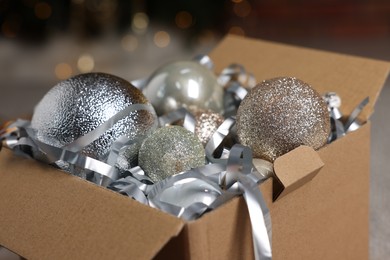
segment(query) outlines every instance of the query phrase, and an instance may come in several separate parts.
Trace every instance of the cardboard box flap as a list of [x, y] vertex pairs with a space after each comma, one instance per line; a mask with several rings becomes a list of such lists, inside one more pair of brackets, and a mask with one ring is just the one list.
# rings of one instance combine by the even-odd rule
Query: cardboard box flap
[[184, 222], [180, 219], [139, 203], [129, 198], [60, 171], [52, 167], [13, 155], [12, 151], [4, 149], [0, 152], [0, 164], [4, 170], [0, 172], [0, 237], [0, 244], [29, 259], [77, 259], [81, 256], [85, 259], [150, 259], [173, 237], [178, 235], [184, 226]]
[[229, 34], [209, 56], [216, 62], [216, 72], [220, 72], [225, 67], [233, 63], [238, 63], [244, 66], [247, 72], [253, 73], [258, 82], [267, 79], [283, 76], [291, 76], [296, 77], [308, 83], [321, 94], [328, 92], [335, 92], [341, 97], [342, 101], [341, 111], [345, 115], [349, 115], [352, 111], [361, 101], [367, 97], [370, 99], [369, 103], [363, 111], [360, 118], [366, 121], [373, 112], [373, 108], [389, 72], [390, 67], [390, 63], [381, 61], [358, 57], [292, 46], [230, 35]]
[[281, 198], [291, 192], [297, 189], [311, 180], [316, 176], [324, 164], [317, 152], [310, 147], [306, 146], [300, 146], [292, 151], [276, 159], [274, 163], [274, 169], [276, 178], [274, 178], [273, 193], [274, 200]]

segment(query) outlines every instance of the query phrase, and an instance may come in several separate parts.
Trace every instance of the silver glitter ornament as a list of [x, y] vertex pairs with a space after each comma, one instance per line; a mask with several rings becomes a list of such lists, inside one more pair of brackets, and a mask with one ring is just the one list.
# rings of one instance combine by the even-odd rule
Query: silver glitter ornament
[[306, 145], [317, 149], [323, 146], [326, 142], [330, 132], [330, 123], [329, 114], [326, 103], [320, 95], [306, 83], [298, 79], [291, 77], [281, 77], [263, 81], [251, 90], [241, 103], [238, 109], [237, 116], [237, 131], [239, 142], [251, 148], [255, 157], [273, 161], [278, 157], [288, 152], [301, 145]]
[[165, 114], [181, 107], [184, 107], [192, 111], [199, 109], [209, 109], [215, 112], [222, 113], [223, 107], [223, 88], [219, 84], [215, 75], [210, 70], [196, 62], [192, 61], [181, 61], [168, 64], [157, 70], [150, 78], [144, 89], [144, 94], [150, 101], [159, 115]]
[[36, 130], [38, 140], [50, 145], [57, 147], [63, 147], [71, 143], [77, 139], [94, 130], [120, 111], [133, 104], [143, 104], [149, 106], [150, 110], [136, 110], [126, 115], [103, 134], [97, 137], [93, 142], [82, 149], [82, 154], [86, 155], [99, 160], [105, 160], [110, 150], [111, 146], [116, 139], [124, 135], [131, 139], [141, 136], [146, 136], [153, 132], [157, 127], [156, 120], [156, 114], [148, 101], [140, 91], [125, 80], [112, 75], [101, 73], [89, 73], [75, 76], [59, 83], [50, 90], [43, 98], [36, 107], [34, 113], [31, 123], [32, 128]]
[[191, 132], [180, 126], [168, 126], [157, 129], [154, 133], [144, 140], [139, 151], [138, 159], [140, 167], [144, 170], [146, 175], [150, 177], [155, 183], [175, 174], [193, 168], [201, 166], [205, 164], [205, 152], [203, 147], [199, 140]]
[[196, 121], [195, 126], [195, 134], [199, 139], [202, 142], [203, 146], [207, 146], [206, 145], [212, 136], [218, 128], [223, 122], [224, 118], [221, 114], [213, 112], [209, 110], [198, 110], [194, 115]]

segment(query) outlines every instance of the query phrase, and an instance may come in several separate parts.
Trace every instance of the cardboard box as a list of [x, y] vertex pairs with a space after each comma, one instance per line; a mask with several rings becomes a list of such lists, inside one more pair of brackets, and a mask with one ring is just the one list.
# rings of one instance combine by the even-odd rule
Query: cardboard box
[[[232, 63], [241, 63], [248, 71], [253, 72], [258, 81], [279, 76], [295, 76], [309, 83], [321, 93], [334, 90], [342, 97], [342, 111], [347, 114], [366, 97], [370, 96], [370, 103], [363, 111], [361, 119], [366, 122], [364, 126], [316, 152], [306, 147], [301, 147], [275, 160], [275, 168], [279, 181], [270, 178], [260, 186], [271, 213], [273, 234], [272, 239], [273, 259], [368, 259], [369, 166], [370, 154], [370, 124], [368, 120], [390, 67], [390, 63], [378, 61], [232, 36], [227, 36], [210, 55], [216, 64], [216, 72]], [[196, 221], [187, 222], [103, 188], [35, 161], [18, 157], [4, 148], [0, 153], [0, 244], [29, 259], [152, 259], [165, 259], [169, 257], [176, 259], [253, 259], [253, 250], [249, 219], [243, 197], [237, 197], [215, 210], [206, 214]], [[282, 192], [283, 196], [273, 201], [273, 193]]]

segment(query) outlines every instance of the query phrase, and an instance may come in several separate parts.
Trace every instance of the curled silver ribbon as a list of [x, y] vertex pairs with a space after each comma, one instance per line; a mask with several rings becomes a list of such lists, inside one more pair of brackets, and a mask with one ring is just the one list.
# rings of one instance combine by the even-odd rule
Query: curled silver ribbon
[[369, 103], [369, 97], [367, 97], [363, 100], [362, 100], [360, 104], [353, 110], [344, 126], [345, 131], [348, 132], [353, 131], [357, 129], [362, 125], [360, 124], [362, 123], [358, 122], [358, 117], [361, 112], [365, 106]]
[[340, 110], [341, 102], [341, 98], [334, 92], [328, 92], [323, 95], [323, 97], [327, 104], [330, 117], [331, 125], [331, 131], [330, 135], [328, 139], [328, 143], [330, 143], [337, 139], [338, 139], [350, 132], [358, 129], [362, 124], [359, 120], [358, 117], [361, 112], [368, 103], [369, 101], [369, 97], [367, 97], [358, 104], [354, 109], [346, 121], [344, 123], [344, 116]]
[[191, 186], [195, 181], [200, 180], [209, 185], [213, 190], [207, 192], [208, 194], [212, 193], [216, 196], [220, 195], [222, 192], [218, 185], [215, 183], [210, 181], [196, 169], [192, 169], [192, 170], [179, 174], [170, 177], [166, 179], [155, 184], [151, 190], [148, 194], [149, 203], [153, 206], [161, 209], [178, 217], [188, 220], [192, 220], [197, 218], [203, 214], [207, 210], [209, 205], [204, 198], [206, 194], [206, 192], [201, 193], [201, 191], [198, 191], [197, 195], [197, 200], [201, 200], [186, 206], [181, 206], [171, 202], [164, 201], [162, 198], [163, 193], [172, 188], [176, 185], [184, 185]]
[[225, 119], [223, 123], [219, 126], [210, 139], [206, 145], [205, 149], [206, 157], [208, 161], [216, 163], [217, 162], [222, 162], [227, 159], [222, 158], [224, 157], [224, 152], [220, 158], [216, 158], [215, 159], [214, 154], [217, 149], [228, 135], [231, 131], [235, 124], [235, 118], [231, 117], [226, 119]]
[[138, 166], [130, 170], [131, 175], [113, 182], [107, 187], [122, 194], [132, 198], [144, 204], [149, 205], [149, 202], [146, 196], [150, 190], [153, 186], [153, 182], [147, 177], [143, 174], [143, 170]]
[[233, 63], [224, 69], [223, 69], [218, 78], [219, 82], [221, 85], [226, 86], [229, 82], [234, 81], [239, 82], [242, 86], [246, 86], [249, 88], [251, 88], [255, 86], [256, 82], [254, 75], [251, 73], [247, 73], [245, 69], [242, 65]]
[[272, 257], [271, 247], [272, 235], [271, 220], [270, 213], [266, 205], [262, 195], [255, 181], [247, 176], [252, 174], [252, 151], [247, 147], [240, 145], [233, 146], [231, 151], [232, 155], [228, 160], [227, 171], [225, 179], [226, 183], [225, 184], [230, 189], [234, 188], [238, 192], [242, 192], [242, 193], [247, 205], [252, 227], [252, 235], [255, 254], [255, 259], [271, 259]]
[[159, 120], [159, 125], [162, 127], [168, 125], [170, 125], [180, 120], [184, 120], [183, 123], [183, 127], [184, 127], [188, 130], [194, 133], [195, 131], [195, 118], [186, 108], [182, 107], [169, 113], [165, 115], [159, 117], [158, 122]]
[[198, 55], [193, 58], [193, 60], [204, 66], [210, 70], [213, 70], [214, 66], [214, 64], [210, 57], [208, 55], [204, 55], [200, 54], [202, 55]]

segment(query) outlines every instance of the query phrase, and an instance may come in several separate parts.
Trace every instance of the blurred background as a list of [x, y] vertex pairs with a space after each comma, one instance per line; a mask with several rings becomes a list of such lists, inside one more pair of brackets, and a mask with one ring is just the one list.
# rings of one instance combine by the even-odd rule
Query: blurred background
[[[146, 77], [158, 67], [166, 62], [179, 59], [189, 59], [196, 55], [209, 52], [228, 33], [267, 40], [385, 60], [390, 61], [390, 2], [386, 0], [323, 0], [312, 1], [304, 0], [216, 0], [212, 1], [200, 0], [176, 0], [170, 1], [140, 0], [0, 0], [0, 123], [12, 118], [30, 115], [34, 106], [47, 91], [59, 81], [80, 73], [95, 71], [107, 72], [129, 80]], [[389, 167], [385, 165], [386, 155], [390, 154], [390, 142], [387, 136], [390, 131], [388, 115], [390, 96], [390, 83], [387, 82], [377, 106], [377, 111], [372, 118], [373, 124], [371, 196], [370, 251], [371, 259], [386, 259], [390, 252], [390, 226], [387, 220], [390, 215], [390, 186]], [[13, 255], [4, 249], [0, 249], [0, 259], [12, 259]]]
[[[214, 47], [223, 36], [229, 33], [304, 46], [388, 60], [390, 59], [389, 37], [390, 31], [390, 2], [383, 0], [320, 0], [316, 1], [260, 0], [256, 1], [240, 0], [188, 1], [180, 0], [167, 1], [147, 0], [0, 0], [0, 81], [1, 87], [0, 118], [12, 117], [31, 112], [33, 107], [44, 93], [57, 82], [76, 74], [92, 71], [101, 71], [114, 74], [129, 80], [147, 76], [160, 65], [175, 59], [187, 59], [201, 53], [206, 53]], [[21, 95], [30, 97], [23, 102], [23, 106], [14, 105]]]

